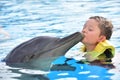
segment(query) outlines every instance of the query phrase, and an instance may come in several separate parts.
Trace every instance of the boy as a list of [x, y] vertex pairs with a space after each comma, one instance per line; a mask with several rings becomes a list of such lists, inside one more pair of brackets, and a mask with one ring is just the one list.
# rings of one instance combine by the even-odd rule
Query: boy
[[85, 52], [85, 56], [84, 54], [85, 60], [81, 60], [81, 62], [85, 63], [88, 62], [88, 63], [100, 65], [111, 64], [111, 60], [114, 56], [115, 52], [115, 48], [110, 44], [109, 44], [108, 40], [111, 38], [113, 26], [112, 23], [105, 18], [100, 16], [92, 16], [94, 17], [90, 17], [86, 23], [84, 25], [82, 32], [84, 35], [85, 36], [83, 40], [82, 41], [82, 42], [84, 45], [81, 49], [82, 52]]

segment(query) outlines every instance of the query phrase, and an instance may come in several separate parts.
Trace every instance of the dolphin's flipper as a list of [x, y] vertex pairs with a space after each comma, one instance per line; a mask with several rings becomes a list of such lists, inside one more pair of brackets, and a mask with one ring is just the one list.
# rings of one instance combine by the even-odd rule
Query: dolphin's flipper
[[50, 69], [50, 71], [75, 71], [76, 67], [66, 64], [55, 64], [57, 65], [53, 65]]

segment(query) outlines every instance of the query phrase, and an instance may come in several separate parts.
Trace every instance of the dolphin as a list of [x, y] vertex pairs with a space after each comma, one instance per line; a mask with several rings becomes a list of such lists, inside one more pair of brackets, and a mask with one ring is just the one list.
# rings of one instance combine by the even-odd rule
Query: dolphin
[[34, 68], [38, 69], [37, 68], [45, 71], [49, 70], [51, 66], [51, 63], [56, 59], [61, 56], [64, 56], [67, 51], [75, 45], [81, 41], [82, 41], [83, 37], [83, 34], [80, 32], [76, 32], [72, 34], [63, 38], [54, 37], [48, 36], [41, 36], [33, 38], [27, 41], [22, 43], [16, 47], [5, 57], [4, 61], [5, 61], [7, 65], [12, 66], [23, 67], [32, 68], [32, 69]]

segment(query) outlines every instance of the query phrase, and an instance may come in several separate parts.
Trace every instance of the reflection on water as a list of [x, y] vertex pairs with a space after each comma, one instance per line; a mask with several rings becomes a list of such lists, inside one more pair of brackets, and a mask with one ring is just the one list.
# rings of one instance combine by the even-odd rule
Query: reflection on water
[[[119, 29], [120, 13], [120, 8], [119, 10], [120, 5], [120, 1], [118, 0], [105, 0], [107, 1], [99, 0], [52, 0], [4, 0], [0, 1], [0, 26], [2, 26], [6, 31], [10, 33], [11, 39], [4, 41], [0, 41], [0, 60], [2, 60], [14, 47], [23, 42], [34, 37], [43, 35], [52, 36], [63, 37], [77, 31], [81, 30], [84, 23], [90, 16], [97, 15], [103, 16], [108, 18], [111, 19], [114, 25], [114, 32], [112, 36], [111, 41], [116, 48], [116, 53], [120, 53], [120, 38], [119, 34], [120, 28]], [[41, 80], [43, 79], [48, 80], [48, 78], [52, 80], [56, 79], [57, 80], [76, 80], [80, 79], [99, 80], [103, 79], [106, 80], [119, 80], [120, 72], [119, 73], [120, 67], [119, 62], [117, 65], [117, 69], [114, 69], [108, 70], [104, 68], [93, 66], [84, 65], [78, 64], [74, 61], [69, 63], [73, 66], [76, 67], [76, 71], [52, 71], [47, 75], [41, 76], [41, 72], [34, 71], [21, 69], [22, 68], [14, 68], [6, 66], [4, 62], [0, 61], [0, 80]], [[79, 44], [74, 47], [70, 50], [75, 50], [79, 48], [80, 44]], [[117, 57], [116, 60], [118, 60]]]

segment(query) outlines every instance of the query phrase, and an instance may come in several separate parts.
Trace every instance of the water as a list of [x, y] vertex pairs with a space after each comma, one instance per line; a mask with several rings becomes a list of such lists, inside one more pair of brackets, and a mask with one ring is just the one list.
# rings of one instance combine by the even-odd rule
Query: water
[[[37, 36], [47, 35], [48, 36], [52, 36], [63, 37], [68, 35], [74, 32], [83, 30], [82, 29], [82, 27], [86, 20], [91, 16], [99, 15], [100, 16], [106, 17], [111, 20], [112, 20], [114, 27], [114, 32], [110, 41], [115, 46], [116, 50], [116, 54], [120, 54], [120, 38], [119, 34], [120, 30], [119, 26], [120, 16], [120, 1], [118, 0], [0, 0], [0, 24], [6, 31], [10, 33], [11, 38], [7, 40], [3, 41], [0, 41], [0, 80], [48, 80], [48, 78], [51, 80], [120, 80], [120, 67], [118, 59], [120, 58], [116, 57], [114, 63], [116, 64], [117, 68], [109, 70], [106, 69], [101, 67], [96, 66], [92, 66], [81, 64], [77, 64], [74, 60], [70, 60], [69, 63], [71, 66], [76, 68], [76, 70], [72, 71], [57, 71], [45, 72], [38, 70], [33, 70], [18, 68], [8, 67], [10, 66], [5, 65], [5, 63], [1, 61], [14, 47], [23, 42]], [[75, 50], [79, 50], [77, 49], [81, 46], [78, 44], [69, 51]], [[65, 58], [61, 58], [57, 60], [59, 61], [59, 60], [63, 61], [64, 59]], [[44, 76], [40, 74], [48, 74]]]

